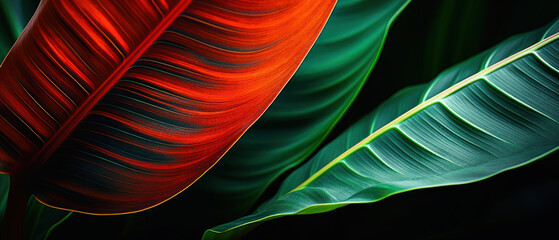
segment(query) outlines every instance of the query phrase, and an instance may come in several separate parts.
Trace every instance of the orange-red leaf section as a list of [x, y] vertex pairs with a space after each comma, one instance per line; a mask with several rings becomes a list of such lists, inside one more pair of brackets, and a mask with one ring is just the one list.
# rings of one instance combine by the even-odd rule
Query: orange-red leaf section
[[74, 0], [69, 1], [45, 0], [41, 3], [29, 24], [11, 49], [0, 69], [0, 159], [0, 171], [13, 175], [21, 174], [26, 171], [34, 171], [55, 150], [87, 112], [137, 59], [161, 34], [189, 4], [191, 0], [115, 1]]
[[195, 1], [105, 1], [76, 0], [72, 1], [47, 1], [41, 4], [39, 11], [12, 50], [0, 69], [0, 78], [4, 86], [0, 87], [0, 148], [1, 170], [16, 175], [34, 168], [39, 175], [34, 188], [37, 199], [55, 207], [96, 214], [112, 214], [138, 211], [161, 203], [189, 186], [210, 168], [266, 109], [293, 74], [316, 39], [336, 1], [291, 0]]

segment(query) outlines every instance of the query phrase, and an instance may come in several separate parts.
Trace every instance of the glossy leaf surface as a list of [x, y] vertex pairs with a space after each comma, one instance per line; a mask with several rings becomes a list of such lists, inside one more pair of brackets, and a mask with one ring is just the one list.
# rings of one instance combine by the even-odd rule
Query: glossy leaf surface
[[0, 69], [2, 84], [0, 91], [0, 147], [0, 170], [20, 179], [32, 179], [32, 191], [39, 200], [59, 208], [99, 214], [110, 214], [137, 211], [153, 206], [175, 195], [196, 180], [211, 167], [264, 111], [293, 74], [320, 32], [336, 1], [244, 1], [232, 3], [225, 1], [81, 1], [43, 1], [34, 17], [7, 57]]
[[394, 1], [348, 0], [339, 0], [317, 41], [289, 83], [255, 125], [249, 129], [224, 157], [220, 164], [213, 168], [196, 186], [215, 195], [227, 202], [221, 205], [236, 207], [222, 210], [244, 214], [269, 184], [285, 171], [299, 164], [315, 150], [345, 112], [363, 85], [378, 58], [389, 28], [397, 16], [409, 2], [405, 0]]
[[266, 220], [288, 215], [326, 212], [348, 204], [374, 202], [396, 193], [421, 188], [466, 183], [483, 179], [503, 171], [531, 162], [558, 148], [559, 144], [559, 60], [559, 20], [542, 29], [509, 39], [492, 49], [445, 71], [429, 84], [405, 89], [396, 95], [320, 151], [317, 155], [287, 178], [274, 198], [257, 209], [253, 214], [207, 231], [205, 235], [206, 239], [216, 239], [233, 235], [238, 230]]

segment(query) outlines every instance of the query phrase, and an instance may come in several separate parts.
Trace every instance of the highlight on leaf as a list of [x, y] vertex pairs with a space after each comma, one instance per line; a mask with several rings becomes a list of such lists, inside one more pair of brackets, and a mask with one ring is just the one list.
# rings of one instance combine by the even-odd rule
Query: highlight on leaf
[[59, 1], [47, 0], [41, 2], [34, 17], [9, 52], [0, 69], [0, 147], [0, 171], [11, 175], [11, 184], [6, 217], [10, 223], [16, 225], [30, 193], [45, 204], [59, 208], [94, 214], [113, 214], [139, 211], [161, 203], [188, 187], [210, 168], [262, 114], [294, 73], [321, 31], [336, 1], [243, 1], [239, 2], [174, 0], [146, 1]]
[[512, 38], [481, 54], [438, 75], [431, 83], [405, 89], [398, 93], [325, 147], [301, 167], [289, 175], [273, 198], [263, 204], [252, 214], [206, 231], [204, 239], [217, 239], [234, 237], [245, 228], [264, 221], [288, 215], [320, 213], [330, 211], [348, 204], [375, 202], [394, 194], [421, 188], [467, 183], [484, 179], [503, 171], [529, 163], [559, 148], [559, 58], [559, 19], [544, 28]]

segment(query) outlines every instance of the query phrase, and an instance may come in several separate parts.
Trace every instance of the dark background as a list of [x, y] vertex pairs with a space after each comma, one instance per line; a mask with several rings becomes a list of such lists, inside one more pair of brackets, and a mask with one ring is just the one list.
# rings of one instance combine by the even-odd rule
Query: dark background
[[[286, 217], [266, 222], [245, 236], [246, 239], [363, 239], [396, 238], [420, 239], [493, 238], [498, 237], [557, 238], [559, 191], [559, 153], [555, 153], [533, 163], [472, 184], [417, 190], [392, 196], [377, 203], [347, 206], [328, 213], [312, 215]], [[326, 143], [399, 90], [407, 86], [430, 81], [441, 71], [495, 45], [513, 35], [542, 27], [559, 16], [559, 2], [550, 0], [504, 1], [470, 0], [465, 1], [417, 0], [411, 2], [392, 26], [380, 58], [369, 79], [355, 102], [333, 131]], [[199, 239], [205, 229], [227, 221], [204, 216], [205, 206], [195, 200], [198, 196], [194, 193], [186, 191], [158, 207], [137, 214], [106, 217], [84, 215], [75, 213], [55, 230], [49, 239], [113, 239], [117, 238], [136, 239]], [[277, 181], [263, 197], [263, 201], [272, 194], [278, 186]]]

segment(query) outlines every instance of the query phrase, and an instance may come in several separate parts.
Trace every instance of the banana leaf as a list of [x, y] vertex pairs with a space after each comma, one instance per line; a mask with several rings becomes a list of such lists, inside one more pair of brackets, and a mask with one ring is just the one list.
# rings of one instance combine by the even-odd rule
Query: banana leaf
[[188, 187], [217, 162], [221, 157], [261, 115], [291, 77], [315, 41], [337, 1], [247, 1], [243, 2], [174, 0], [160, 1], [42, 1], [32, 19], [8, 53], [0, 69], [0, 171], [11, 175], [8, 201], [2, 235], [17, 239], [28, 197], [31, 193], [41, 202], [57, 208], [93, 214], [121, 214], [145, 210], [171, 198]]
[[[164, 226], [174, 229], [180, 229], [184, 236], [201, 235], [206, 228], [243, 215], [268, 185], [283, 172], [299, 163], [317, 147], [350, 105], [364, 83], [378, 58], [390, 25], [409, 2], [402, 0], [397, 1], [341, 0], [336, 5], [329, 19], [313, 47], [293, 77], [260, 119], [255, 123], [213, 168], [191, 187], [189, 191], [176, 197], [170, 205], [161, 206], [152, 213], [139, 213], [127, 217], [126, 222], [145, 222], [158, 219], [157, 223], [149, 227]], [[145, 227], [139, 227], [126, 224], [125, 228], [130, 238], [144, 237], [146, 234], [136, 232], [147, 231]], [[186, 213], [196, 217], [196, 221], [175, 221], [173, 217]], [[152, 230], [153, 237], [161, 235], [157, 230]], [[92, 216], [90, 222], [99, 221]], [[328, 66], [327, 72], [322, 68]]]
[[204, 239], [216, 239], [236, 237], [245, 228], [251, 228], [264, 221], [288, 215], [322, 213], [350, 204], [375, 202], [394, 194], [421, 188], [468, 183], [484, 179], [509, 169], [521, 166], [544, 156], [559, 148], [559, 50], [559, 19], [544, 28], [511, 38], [491, 49], [441, 73], [431, 83], [404, 89], [329, 144], [305, 164], [288, 176], [274, 197], [250, 215], [205, 231]]

